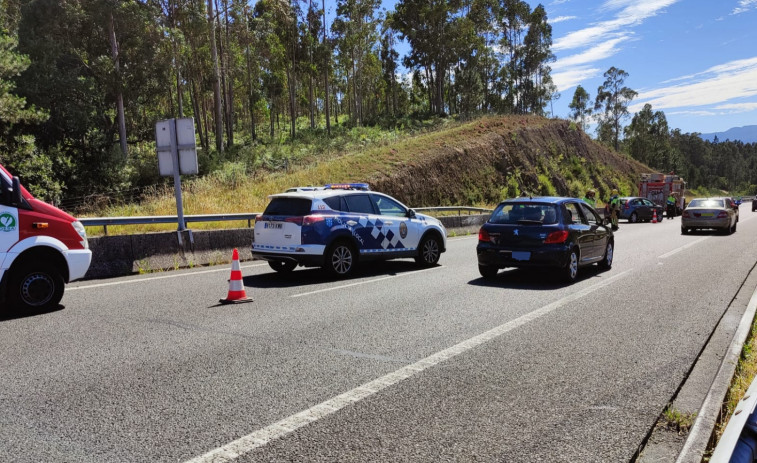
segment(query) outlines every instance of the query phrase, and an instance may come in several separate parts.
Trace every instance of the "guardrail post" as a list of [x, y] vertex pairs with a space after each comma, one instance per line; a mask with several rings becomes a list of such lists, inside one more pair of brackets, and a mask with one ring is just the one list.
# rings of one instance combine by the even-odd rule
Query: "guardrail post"
[[104, 232], [104, 236], [105, 235], [107, 236], [108, 234], [107, 229], [108, 231], [107, 226], [108, 225], [103, 225]]

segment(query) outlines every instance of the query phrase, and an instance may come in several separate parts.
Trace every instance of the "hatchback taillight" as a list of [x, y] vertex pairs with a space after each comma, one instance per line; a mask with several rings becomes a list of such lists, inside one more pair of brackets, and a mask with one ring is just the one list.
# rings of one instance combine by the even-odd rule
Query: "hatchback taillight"
[[491, 238], [488, 232], [483, 228], [480, 228], [478, 236], [478, 240], [481, 242], [491, 242]]
[[684, 210], [682, 214], [682, 217], [685, 218], [690, 218], [690, 214], [688, 210]]
[[549, 234], [546, 238], [544, 242], [546, 244], [557, 244], [562, 243], [566, 241], [569, 235], [568, 231], [556, 231]]
[[723, 218], [727, 218], [728, 216], [727, 212], [726, 211], [722, 211], [718, 214], [717, 218], [721, 219]]

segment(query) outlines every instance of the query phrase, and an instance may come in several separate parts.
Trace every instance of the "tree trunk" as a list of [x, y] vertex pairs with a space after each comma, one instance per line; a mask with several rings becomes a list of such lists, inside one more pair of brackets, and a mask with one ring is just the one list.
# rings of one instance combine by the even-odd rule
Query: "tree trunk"
[[323, 38], [323, 43], [326, 48], [326, 62], [324, 68], [324, 74], [325, 96], [324, 101], [326, 120], [327, 135], [330, 136], [330, 127], [329, 100], [329, 68], [331, 52], [328, 46], [326, 33], [327, 33], [325, 0], [323, 0], [323, 25], [324, 29]]
[[213, 5], [213, 0], [208, 0], [208, 21], [209, 25], [211, 58], [213, 63], [213, 78], [215, 121], [215, 128], [216, 148], [219, 153], [223, 153], [223, 120], [221, 96], [220, 81], [220, 75], [215, 34], [215, 17]]
[[128, 158], [127, 136], [126, 132], [125, 117], [121, 76], [120, 69], [118, 45], [115, 32], [114, 18], [111, 12], [108, 24], [109, 37], [116, 76], [117, 84], [116, 94], [117, 102], [117, 116], [119, 129], [120, 143], [121, 150], [124, 158]]
[[207, 138], [204, 136], [203, 131], [204, 126], [203, 122], [203, 118], [201, 117], [201, 113], [198, 95], [195, 87], [195, 83], [193, 79], [190, 79], [189, 83], [190, 85], [190, 98], [192, 102], [195, 120], [198, 125], [197, 130], [200, 138], [201, 146], [206, 150], [208, 149]]
[[225, 21], [225, 36], [226, 40], [225, 44], [224, 63], [224, 74], [226, 77], [226, 105], [227, 135], [228, 141], [227, 146], [233, 146], [234, 142], [234, 110], [233, 87], [233, 75], [231, 71], [231, 47], [229, 29], [228, 0], [223, 0]]

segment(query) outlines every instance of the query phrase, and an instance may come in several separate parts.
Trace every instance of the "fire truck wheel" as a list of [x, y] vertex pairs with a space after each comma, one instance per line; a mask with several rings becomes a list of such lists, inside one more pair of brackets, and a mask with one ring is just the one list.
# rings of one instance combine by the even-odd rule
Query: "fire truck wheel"
[[30, 262], [23, 264], [9, 281], [9, 301], [11, 306], [24, 312], [49, 310], [57, 306], [62, 298], [64, 290], [64, 279], [60, 272], [53, 266], [42, 263]]

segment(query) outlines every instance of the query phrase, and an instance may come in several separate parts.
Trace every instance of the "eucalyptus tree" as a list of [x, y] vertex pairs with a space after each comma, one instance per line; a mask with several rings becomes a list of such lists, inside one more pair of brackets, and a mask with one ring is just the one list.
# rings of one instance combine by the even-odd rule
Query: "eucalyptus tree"
[[641, 162], [653, 167], [666, 170], [670, 168], [671, 155], [670, 138], [668, 125], [665, 115], [662, 111], [652, 111], [652, 106], [647, 103], [639, 112], [634, 115], [630, 123], [624, 130], [624, 143], [630, 155]]
[[552, 28], [547, 21], [547, 15], [543, 5], [538, 5], [528, 16], [528, 29], [523, 42], [523, 63], [521, 87], [522, 108], [528, 112], [544, 116], [544, 110], [547, 102], [551, 100], [556, 91], [551, 78], [551, 69], [548, 63], [554, 61], [554, 55], [551, 51], [552, 39]]
[[[598, 137], [601, 142], [611, 143], [615, 150], [619, 150], [619, 142], [622, 120], [629, 116], [628, 105], [639, 93], [629, 88], [624, 86], [625, 79], [630, 75], [624, 71], [613, 66], [604, 73], [605, 81], [598, 88], [594, 108], [599, 125], [598, 129]], [[599, 109], [603, 112], [596, 113]]]
[[449, 65], [457, 61], [454, 51], [455, 35], [458, 31], [453, 24], [461, 8], [461, 0], [398, 0], [395, 13], [391, 17], [392, 27], [399, 32], [401, 38], [407, 40], [411, 48], [410, 52], [402, 62], [407, 67], [421, 72], [429, 92], [430, 112], [442, 116], [445, 112], [445, 85]]
[[504, 98], [502, 110], [507, 112], [524, 113], [525, 109], [523, 97], [520, 93], [523, 88], [522, 82], [524, 78], [525, 60], [523, 37], [527, 30], [527, 26], [531, 13], [530, 5], [523, 0], [501, 0], [497, 21], [499, 27], [501, 31], [500, 45], [504, 53], [506, 59], [501, 71], [501, 78], [504, 84]]
[[352, 96], [351, 100], [352, 106], [351, 110], [357, 125], [362, 125], [366, 115], [364, 109], [366, 89], [371, 88], [366, 86], [373, 76], [367, 75], [370, 63], [375, 60], [375, 49], [378, 42], [378, 27], [379, 21], [376, 15], [377, 9], [380, 5], [380, 0], [337, 0], [336, 17], [332, 25], [332, 31], [335, 35], [339, 58], [351, 84]]
[[585, 131], [588, 126], [587, 118], [591, 115], [592, 110], [590, 106], [591, 99], [589, 93], [580, 85], [578, 85], [574, 93], [573, 98], [569, 106], [571, 110], [569, 117], [578, 123], [581, 129]]

